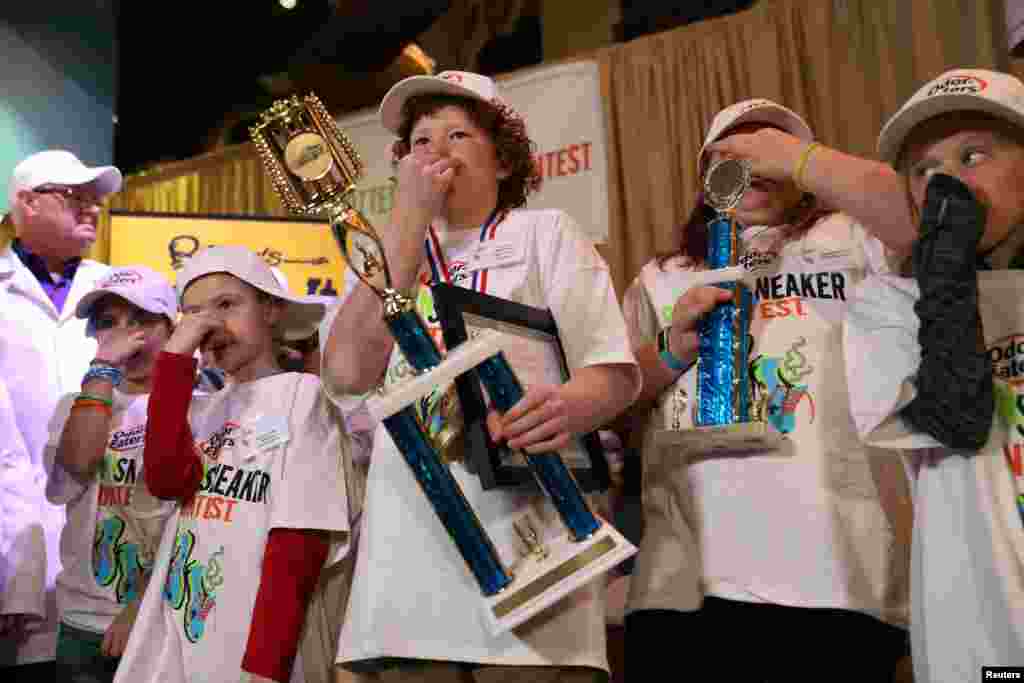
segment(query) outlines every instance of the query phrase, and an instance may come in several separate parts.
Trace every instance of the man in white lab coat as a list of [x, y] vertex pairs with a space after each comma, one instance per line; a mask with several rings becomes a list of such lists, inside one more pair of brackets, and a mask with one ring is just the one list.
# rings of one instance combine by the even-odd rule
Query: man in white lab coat
[[102, 198], [120, 189], [123, 177], [115, 166], [89, 168], [67, 150], [47, 150], [30, 156], [17, 165], [8, 184], [9, 215], [16, 237], [0, 250], [0, 374], [9, 400], [0, 401], [0, 455], [0, 507], [5, 513], [0, 532], [0, 678], [15, 683], [25, 680], [53, 680], [58, 617], [54, 596], [54, 581], [59, 569], [58, 543], [64, 520], [63, 508], [51, 506], [44, 499], [45, 476], [41, 458], [47, 435], [47, 423], [61, 394], [79, 390], [81, 380], [95, 354], [95, 340], [85, 336], [85, 320], [75, 317], [76, 302], [110, 269], [105, 265], [81, 258], [95, 239]]

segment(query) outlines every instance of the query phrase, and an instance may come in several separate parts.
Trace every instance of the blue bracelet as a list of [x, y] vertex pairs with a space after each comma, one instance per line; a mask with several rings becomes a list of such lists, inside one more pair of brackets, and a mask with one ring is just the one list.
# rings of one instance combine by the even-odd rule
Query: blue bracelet
[[665, 327], [658, 332], [657, 339], [657, 347], [661, 361], [670, 369], [677, 372], [682, 372], [688, 369], [693, 363], [687, 364], [671, 353], [669, 345], [669, 333], [670, 327]]
[[98, 379], [109, 381], [112, 386], [116, 387], [120, 385], [124, 376], [120, 369], [108, 366], [101, 366], [93, 365], [85, 374], [82, 381], [83, 385], [93, 380]]

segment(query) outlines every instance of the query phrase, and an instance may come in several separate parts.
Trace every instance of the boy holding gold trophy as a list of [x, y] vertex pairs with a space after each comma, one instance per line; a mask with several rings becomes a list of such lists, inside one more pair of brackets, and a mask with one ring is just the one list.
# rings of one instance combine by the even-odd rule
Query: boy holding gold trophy
[[[366, 392], [381, 382], [404, 392], [406, 380], [439, 363], [426, 342], [441, 342], [429, 285], [442, 282], [549, 310], [558, 324], [572, 377], [564, 384], [532, 383], [515, 405], [493, 404], [505, 411], [489, 420], [492, 437], [527, 453], [537, 470], [564, 468], [556, 454], [576, 436], [608, 422], [631, 403], [639, 391], [639, 377], [606, 264], [563, 211], [520, 209], [538, 182], [523, 120], [500, 99], [494, 81], [465, 71], [402, 80], [385, 96], [380, 109], [383, 125], [400, 137], [394, 146], [398, 185], [392, 224], [382, 229], [379, 240], [358, 237], [375, 234], [355, 212], [336, 204], [331, 222], [355, 274], [347, 274], [345, 303], [330, 313], [323, 331], [323, 382], [338, 397]], [[339, 645], [338, 662], [380, 680], [465, 680], [594, 681], [607, 679], [602, 588], [596, 580], [563, 587], [561, 597], [537, 615], [508, 629], [481, 614], [482, 595], [507, 596], [524, 574], [519, 520], [526, 509], [535, 511], [532, 548], [540, 558], [564, 545], [575, 518], [562, 505], [580, 490], [545, 491], [559, 512], [555, 515], [535, 488], [484, 490], [460, 453], [459, 406], [449, 382], [428, 394], [423, 415], [431, 444], [441, 447], [446, 464], [426, 476], [394, 438], [401, 430], [380, 427], [375, 435], [355, 577]], [[309, 198], [331, 196], [332, 174], [345, 167], [343, 162], [316, 164], [317, 142], [295, 129], [263, 154], [273, 176], [282, 158]], [[602, 536], [616, 549], [604, 559], [615, 564], [635, 550], [584, 505], [579, 517], [594, 521], [587, 544]], [[497, 571], [514, 566], [505, 584], [482, 581], [481, 563]], [[443, 363], [468, 367], [478, 363], [459, 347]], [[479, 360], [500, 348], [500, 333], [464, 346], [493, 344]], [[428, 485], [439, 481], [457, 493], [439, 497]], [[333, 191], [341, 199], [350, 185]], [[420, 324], [402, 311], [417, 312]], [[498, 559], [495, 567], [479, 558]]]

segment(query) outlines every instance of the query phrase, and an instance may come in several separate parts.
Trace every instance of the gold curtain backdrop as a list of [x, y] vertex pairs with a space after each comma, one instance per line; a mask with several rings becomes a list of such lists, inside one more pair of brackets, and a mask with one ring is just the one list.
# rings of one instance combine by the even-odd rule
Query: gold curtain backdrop
[[884, 121], [923, 83], [950, 68], [961, 66], [1006, 69], [1003, 3], [991, 0], [763, 0], [745, 12], [648, 37], [600, 53], [608, 113], [610, 142], [610, 248], [606, 254], [618, 286], [624, 287], [653, 255], [675, 248], [674, 230], [692, 211], [698, 184], [696, 161], [705, 131], [716, 111], [739, 100], [760, 96], [775, 100], [803, 114], [821, 142], [854, 154], [873, 157], [877, 135]]
[[[1008, 69], [1003, 0], [762, 0], [749, 10], [606, 48], [585, 56], [599, 61], [608, 119], [610, 238], [602, 250], [611, 267], [620, 294], [646, 261], [674, 246], [674, 230], [692, 210], [698, 180], [695, 162], [705, 128], [718, 110], [738, 100], [763, 96], [790, 106], [806, 118], [822, 142], [856, 154], [872, 156], [879, 127], [920, 84], [944, 71], [957, 66]], [[124, 189], [108, 203], [113, 208], [138, 211], [285, 216], [251, 145], [245, 144], [166, 166], [152, 173], [127, 179]], [[108, 221], [104, 220], [91, 256], [106, 261], [110, 253]]]

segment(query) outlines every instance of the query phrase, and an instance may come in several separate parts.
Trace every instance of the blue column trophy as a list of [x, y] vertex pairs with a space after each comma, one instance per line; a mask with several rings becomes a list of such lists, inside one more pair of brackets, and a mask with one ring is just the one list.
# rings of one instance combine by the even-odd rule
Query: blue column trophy
[[504, 413], [523, 396], [523, 390], [503, 352], [508, 335], [492, 330], [458, 346], [442, 358], [408, 295], [393, 288], [384, 248], [372, 225], [344, 200], [362, 173], [362, 164], [349, 139], [341, 132], [314, 95], [275, 103], [251, 132], [265, 166], [284, 203], [295, 213], [326, 215], [343, 256], [354, 273], [382, 299], [385, 322], [403, 356], [418, 374], [410, 380], [387, 388], [367, 401], [368, 411], [384, 424], [481, 591], [481, 604], [491, 631], [496, 635], [512, 629], [637, 552], [636, 548], [592, 511], [559, 454], [524, 455], [529, 467], [560, 522], [558, 534], [544, 533], [546, 506], [530, 505], [511, 524], [487, 530], [470, 505], [448, 462], [439, 453], [444, 444], [434, 443], [425, 430], [414, 406], [438, 386], [448, 385], [464, 372], [474, 372], [485, 386], [494, 408]]
[[[750, 164], [744, 160], [724, 159], [710, 166], [704, 177], [704, 199], [718, 214], [707, 225], [707, 269], [688, 279], [689, 286], [714, 285], [734, 292], [731, 300], [718, 306], [703, 317], [698, 332], [698, 356], [695, 369], [693, 414], [689, 420], [679, 414], [673, 417], [673, 424], [689, 423], [691, 428], [659, 430], [655, 436], [657, 444], [678, 446], [689, 456], [769, 450], [777, 448], [785, 437], [767, 421], [765, 396], [756, 396], [756, 388], [749, 366], [752, 340], [750, 331], [753, 297], [748, 283], [754, 273], [740, 264], [743, 248], [740, 238], [741, 228], [735, 218], [735, 211], [751, 182]], [[678, 401], [675, 410], [685, 410], [686, 401]]]

